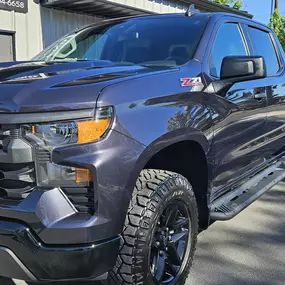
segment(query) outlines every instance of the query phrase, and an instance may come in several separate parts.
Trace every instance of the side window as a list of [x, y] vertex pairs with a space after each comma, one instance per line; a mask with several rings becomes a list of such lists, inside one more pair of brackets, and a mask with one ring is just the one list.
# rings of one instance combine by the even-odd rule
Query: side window
[[224, 57], [228, 56], [232, 56], [247, 55], [247, 52], [243, 38], [238, 24], [232, 23], [227, 23], [222, 25], [218, 32], [215, 42], [213, 46], [212, 53], [210, 59], [210, 74], [215, 77], [220, 77], [221, 65]]
[[274, 46], [269, 33], [258, 29], [253, 27], [249, 27], [249, 31], [255, 53], [255, 55], [264, 57], [266, 63], [267, 71], [268, 75], [272, 75], [276, 74], [279, 70], [280, 68], [278, 60]]

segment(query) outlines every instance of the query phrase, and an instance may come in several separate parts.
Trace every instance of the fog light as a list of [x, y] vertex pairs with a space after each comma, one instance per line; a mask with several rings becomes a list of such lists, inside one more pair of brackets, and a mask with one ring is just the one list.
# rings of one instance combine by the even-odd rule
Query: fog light
[[89, 186], [92, 181], [92, 172], [87, 169], [76, 168], [63, 166], [52, 163], [39, 163], [37, 166], [37, 180], [39, 186], [65, 187]]
[[77, 168], [76, 171], [76, 183], [80, 184], [81, 183], [87, 183], [92, 181], [93, 180], [92, 176], [92, 172], [88, 169], [83, 169]]

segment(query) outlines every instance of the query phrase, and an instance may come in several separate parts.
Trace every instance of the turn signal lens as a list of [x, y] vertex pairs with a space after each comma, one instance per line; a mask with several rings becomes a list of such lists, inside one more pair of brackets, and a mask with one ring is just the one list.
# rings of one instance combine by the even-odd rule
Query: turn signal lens
[[78, 130], [78, 140], [77, 142], [78, 144], [91, 142], [100, 139], [106, 132], [110, 126], [112, 121], [113, 115], [113, 108], [110, 106], [106, 107], [104, 107], [96, 109], [95, 118], [95, 120], [89, 121], [79, 121], [77, 122]]
[[78, 139], [77, 143], [79, 144], [91, 142], [96, 140], [103, 136], [106, 131], [110, 125], [111, 121], [111, 118], [107, 119], [100, 119], [93, 121], [77, 122], [78, 128]]
[[92, 172], [88, 169], [84, 169], [76, 168], [76, 183], [79, 184], [85, 182], [92, 182], [93, 180], [92, 176]]

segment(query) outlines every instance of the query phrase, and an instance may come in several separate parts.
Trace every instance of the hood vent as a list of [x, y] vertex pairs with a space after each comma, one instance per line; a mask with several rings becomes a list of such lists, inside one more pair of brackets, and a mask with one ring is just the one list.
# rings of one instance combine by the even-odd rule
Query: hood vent
[[89, 84], [93, 84], [110, 80], [113, 80], [126, 77], [127, 76], [129, 75], [123, 74], [125, 75], [120, 74], [103, 74], [99, 75], [88, 77], [83, 78], [67, 82], [54, 86], [55, 87], [64, 87], [77, 86]]

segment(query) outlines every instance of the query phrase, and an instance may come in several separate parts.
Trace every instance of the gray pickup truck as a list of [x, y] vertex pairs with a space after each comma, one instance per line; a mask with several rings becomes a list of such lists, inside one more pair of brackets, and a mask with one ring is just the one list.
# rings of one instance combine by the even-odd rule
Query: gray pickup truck
[[104, 280], [110, 284], [155, 284], [180, 285], [185, 283], [193, 260], [198, 232], [206, 229], [214, 221], [231, 219], [285, 177], [284, 157], [285, 143], [285, 97], [284, 52], [274, 33], [268, 27], [245, 18], [225, 13], [201, 13], [190, 8], [186, 14], [171, 14], [109, 20], [82, 28], [62, 38], [29, 62], [0, 63], [0, 275], [35, 282], [66, 280]]

